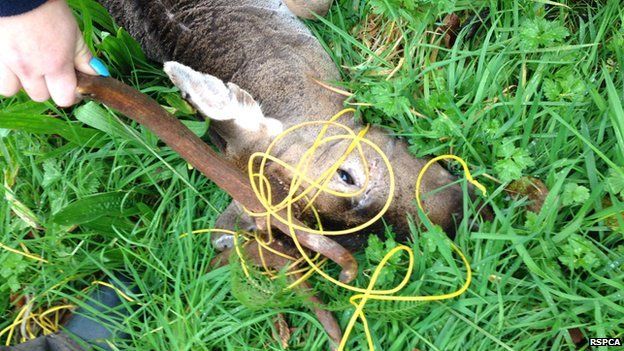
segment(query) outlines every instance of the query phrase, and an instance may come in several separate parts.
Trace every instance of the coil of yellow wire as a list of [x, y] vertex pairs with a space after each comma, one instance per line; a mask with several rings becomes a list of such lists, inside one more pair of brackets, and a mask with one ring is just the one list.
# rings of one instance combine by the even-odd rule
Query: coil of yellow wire
[[[431, 296], [394, 296], [409, 283], [414, 266], [414, 255], [411, 248], [405, 245], [398, 245], [387, 253], [376, 267], [367, 287], [363, 288], [343, 283], [323, 271], [317, 262], [318, 256], [310, 258], [293, 233], [297, 229], [320, 235], [346, 235], [361, 231], [381, 218], [390, 207], [395, 189], [395, 176], [389, 159], [377, 145], [365, 138], [368, 126], [357, 133], [347, 126], [337, 122], [340, 117], [355, 110], [346, 108], [327, 121], [312, 121], [299, 124], [287, 129], [276, 137], [265, 152], [254, 153], [250, 158], [248, 164], [249, 179], [253, 190], [266, 211], [259, 213], [247, 212], [254, 217], [261, 217], [265, 219], [268, 238], [264, 239], [257, 235], [252, 235], [259, 245], [260, 257], [265, 270], [269, 272], [261, 250], [266, 250], [289, 259], [296, 259], [272, 249], [269, 245], [273, 238], [271, 230], [271, 220], [277, 220], [288, 225], [290, 229], [290, 235], [302, 258], [309, 266], [309, 272], [288, 287], [292, 288], [312, 274], [316, 273], [333, 284], [356, 293], [349, 299], [355, 310], [346, 328], [338, 350], [344, 350], [357, 320], [361, 319], [369, 349], [374, 350], [373, 340], [364, 311], [367, 301], [374, 300], [399, 301], [438, 301], [454, 298], [464, 293], [468, 288], [472, 279], [472, 272], [468, 261], [460, 249], [450, 241], [450, 245], [466, 267], [466, 277], [461, 287], [457, 291]], [[333, 231], [324, 230], [319, 213], [314, 206], [314, 201], [322, 192], [341, 197], [351, 197], [359, 194], [366, 189], [369, 178], [367, 163], [362, 146], [368, 146], [381, 157], [389, 175], [389, 192], [385, 204], [377, 214], [364, 223], [354, 227]], [[299, 129], [312, 126], [321, 127], [320, 132], [312, 145], [302, 156], [297, 165], [291, 165], [271, 154], [278, 143], [291, 133]], [[357, 152], [366, 171], [366, 179], [360, 191], [349, 193], [342, 193], [329, 188], [328, 184], [335, 172], [352, 152]], [[316, 151], [322, 146], [337, 140], [350, 140], [351, 142], [342, 156], [317, 178], [312, 179], [306, 174]], [[378, 290], [374, 288], [382, 271], [392, 257], [401, 253], [409, 256], [407, 272], [401, 282], [395, 288]], [[269, 161], [283, 167], [293, 175], [287, 196], [278, 203], [274, 203], [271, 186], [265, 172]], [[415, 198], [419, 209], [424, 212], [420, 196], [421, 182], [426, 171], [436, 162], [445, 159], [455, 160], [462, 165], [467, 181], [471, 183], [485, 195], [486, 191], [485, 187], [473, 178], [465, 161], [456, 155], [443, 155], [431, 159], [422, 169], [418, 175], [416, 183]], [[294, 214], [293, 205], [301, 201], [307, 202], [305, 209], [310, 209], [316, 219], [317, 229], [304, 228], [293, 223]], [[237, 244], [235, 246], [245, 274], [249, 277], [245, 258]], [[201, 232], [226, 232], [234, 236], [236, 244], [240, 233], [218, 229], [201, 230]], [[345, 132], [341, 134], [326, 135], [329, 128], [336, 128]], [[285, 208], [287, 215], [285, 219], [277, 214]]]

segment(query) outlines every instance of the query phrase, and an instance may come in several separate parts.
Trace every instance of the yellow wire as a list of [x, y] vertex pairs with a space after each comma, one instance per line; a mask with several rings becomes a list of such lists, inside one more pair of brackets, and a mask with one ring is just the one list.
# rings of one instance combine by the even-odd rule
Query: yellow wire
[[[297, 280], [289, 285], [286, 289], [292, 289], [308, 279], [315, 271], [313, 269], [307, 268], [307, 273], [303, 275]], [[327, 260], [325, 257], [319, 264], [319, 266], [322, 266]]]
[[[36, 337], [32, 331], [31, 328], [31, 324], [29, 323], [25, 323], [25, 330], [27, 335], [28, 333], [29, 340], [35, 339]], [[32, 320], [36, 320], [37, 313], [33, 313], [27, 320], [34, 319]], [[25, 341], [21, 341], [23, 342], [27, 341], [23, 339], [21, 339]]]
[[49, 314], [56, 312], [63, 309], [72, 309], [76, 306], [69, 304], [66, 305], [62, 305], [53, 307], [39, 314], [39, 319], [44, 318]]
[[[437, 301], [454, 298], [464, 293], [470, 285], [472, 278], [472, 272], [469, 262], [459, 248], [450, 240], [450, 245], [462, 261], [466, 268], [465, 282], [458, 290], [445, 294], [429, 296], [393, 296], [409, 283], [414, 267], [414, 255], [411, 247], [399, 245], [388, 252], [377, 266], [366, 288], [359, 287], [343, 283], [327, 274], [320, 268], [328, 259], [319, 260], [320, 256], [310, 257], [297, 239], [296, 230], [321, 235], [346, 235], [361, 231], [380, 219], [390, 207], [395, 189], [395, 175], [389, 160], [380, 147], [364, 137], [369, 129], [368, 125], [357, 133], [347, 126], [336, 121], [341, 117], [354, 109], [344, 109], [327, 121], [312, 121], [299, 124], [287, 129], [274, 139], [265, 152], [258, 152], [251, 155], [248, 165], [249, 178], [252, 189], [265, 211], [254, 213], [244, 209], [251, 217], [265, 217], [267, 236], [266, 240], [257, 233], [242, 233], [218, 228], [195, 230], [193, 234], [218, 232], [233, 235], [235, 252], [239, 258], [243, 271], [247, 278], [251, 279], [247, 263], [239, 244], [240, 236], [256, 239], [262, 266], [269, 276], [274, 277], [274, 271], [268, 267], [264, 254], [264, 249], [293, 262], [289, 265], [287, 276], [306, 272], [285, 289], [293, 289], [315, 273], [336, 285], [355, 293], [349, 300], [355, 310], [346, 328], [338, 350], [343, 351], [358, 319], [361, 321], [369, 349], [374, 351], [374, 345], [364, 310], [366, 303], [371, 300], [400, 301]], [[370, 147], [383, 160], [389, 176], [388, 196], [381, 210], [367, 221], [354, 227], [341, 230], [330, 231], [324, 229], [314, 203], [322, 193], [344, 198], [357, 196], [366, 190], [370, 177], [368, 166], [363, 150], [363, 145]], [[289, 134], [301, 128], [321, 126], [321, 130], [312, 145], [302, 156], [297, 164], [293, 166], [271, 154], [276, 145]], [[341, 165], [353, 152], [357, 153], [365, 171], [365, 181], [361, 188], [354, 192], [342, 192], [331, 189], [328, 185]], [[398, 285], [390, 289], [378, 290], [374, 288], [382, 271], [393, 256], [402, 253], [408, 255], [409, 259], [406, 274]], [[350, 141], [343, 154], [315, 179], [308, 177], [309, 169], [319, 148], [337, 141]], [[289, 191], [286, 197], [277, 204], [273, 203], [271, 184], [265, 174], [268, 161], [292, 173]], [[301, 256], [297, 259], [269, 246], [274, 240], [271, 221], [276, 220], [288, 226], [291, 237]], [[464, 160], [454, 155], [442, 155], [428, 161], [418, 174], [415, 187], [415, 197], [419, 209], [424, 212], [420, 195], [422, 179], [428, 168], [439, 160], [451, 159], [460, 163], [463, 168], [466, 179], [485, 195], [486, 191], [485, 187], [473, 179], [468, 166]], [[295, 224], [293, 206], [302, 201], [306, 202], [303, 211], [311, 210], [317, 223], [318, 230]], [[54, 325], [45, 317], [49, 314], [75, 306], [69, 305], [52, 307], [40, 314], [31, 314], [27, 319], [33, 318], [42, 328], [44, 333], [50, 332]], [[32, 304], [32, 300], [22, 308], [11, 325], [0, 331], [0, 337], [8, 332], [6, 346], [10, 344], [15, 328], [22, 323], [24, 313]], [[48, 261], [36, 255], [14, 249], [0, 243], [0, 248], [44, 263]], [[95, 280], [92, 284], [99, 284], [113, 289], [127, 301], [134, 302], [134, 300], [111, 284]], [[333, 127], [345, 133], [326, 136], [328, 130]], [[294, 270], [304, 260], [309, 267]], [[286, 210], [285, 218], [278, 213]], [[28, 327], [28, 336], [34, 336]], [[189, 233], [184, 233], [179, 237], [184, 238]], [[248, 239], [242, 246], [249, 244]]]
[[16, 329], [14, 328], [22, 323], [22, 317], [28, 309], [32, 307], [33, 303], [34, 300], [30, 300], [32, 301], [27, 302], [18, 313], [13, 323], [1, 331], [0, 332], [0, 337], [3, 335], [7, 332], [8, 332], [8, 334], [5, 345], [9, 346], [11, 341], [13, 337], [13, 334], [15, 330]]
[[33, 318], [34, 322], [41, 327], [42, 330], [44, 335], [48, 335], [54, 332], [53, 330], [54, 329], [49, 327], [53, 324], [52, 323], [48, 324], [48, 322], [39, 317], [37, 318]]
[[446, 159], [452, 159], [460, 163], [463, 168], [466, 178], [466, 179], [481, 191], [483, 195], [486, 195], [486, 190], [484, 186], [478, 182], [473, 178], [465, 161], [461, 158], [457, 156], [453, 155], [441, 155], [430, 160], [422, 169], [418, 175], [416, 185], [415, 195], [419, 208], [424, 211], [421, 201], [420, 196], [420, 192], [421, 182], [423, 177], [425, 173], [429, 168], [432, 165], [438, 161]]
[[[399, 245], [388, 252], [377, 266], [366, 288], [359, 287], [343, 283], [327, 274], [320, 267], [327, 259], [317, 262], [319, 255], [313, 258], [309, 257], [295, 235], [296, 230], [321, 235], [345, 235], [361, 231], [381, 218], [391, 205], [395, 189], [395, 175], [389, 159], [377, 145], [365, 138], [368, 126], [356, 133], [347, 126], [335, 121], [346, 113], [355, 111], [351, 109], [345, 109], [327, 121], [312, 121], [299, 124], [287, 129], [276, 137], [265, 151], [252, 154], [248, 163], [248, 177], [253, 190], [265, 211], [253, 213], [245, 209], [250, 216], [266, 218], [266, 230], [269, 237], [266, 241], [256, 233], [254, 235], [259, 247], [260, 260], [267, 274], [273, 274], [265, 262], [263, 249], [290, 260], [296, 260], [290, 256], [273, 249], [269, 246], [273, 239], [271, 220], [276, 220], [287, 225], [293, 241], [302, 257], [294, 262], [306, 261], [309, 267], [304, 275], [286, 288], [294, 288], [315, 272], [332, 283], [355, 293], [349, 300], [356, 309], [346, 328], [338, 350], [343, 351], [358, 318], [362, 323], [369, 348], [374, 351], [374, 345], [364, 310], [366, 303], [370, 300], [401, 301], [438, 301], [454, 298], [464, 293], [471, 284], [472, 272], [469, 262], [459, 248], [450, 240], [450, 245], [466, 267], [466, 277], [462, 286], [456, 291], [444, 294], [431, 296], [393, 296], [409, 283], [414, 267], [414, 255], [411, 247]], [[365, 144], [379, 155], [386, 167], [389, 177], [388, 196], [381, 210], [374, 216], [364, 223], [351, 228], [332, 231], [324, 230], [318, 212], [314, 206], [315, 201], [321, 193], [342, 197], [352, 197], [361, 194], [367, 187], [370, 175], [367, 163], [362, 148]], [[296, 165], [291, 165], [271, 154], [276, 145], [289, 134], [301, 128], [322, 126], [322, 128], [312, 146], [305, 152]], [[330, 189], [328, 185], [336, 171], [353, 151], [356, 151], [364, 166], [366, 178], [364, 186], [356, 192], [346, 193]], [[308, 171], [318, 149], [328, 143], [351, 140], [343, 155], [316, 178], [310, 178]], [[374, 288], [381, 273], [391, 258], [398, 254], [407, 254], [409, 258], [406, 274], [400, 283], [393, 288], [380, 290]], [[290, 186], [287, 196], [277, 204], [273, 203], [271, 184], [265, 174], [268, 161], [292, 174]], [[442, 155], [427, 162], [418, 175], [415, 187], [415, 197], [419, 209], [425, 213], [420, 197], [421, 183], [424, 175], [431, 165], [442, 159], [454, 159], [462, 165], [467, 181], [473, 184], [485, 195], [487, 189], [473, 178], [465, 161], [456, 155]], [[317, 223], [318, 230], [294, 224], [293, 206], [300, 201], [305, 201], [304, 211], [308, 209], [312, 210]], [[220, 229], [204, 230], [227, 232], [234, 235], [236, 253], [239, 257], [245, 275], [250, 278], [246, 260], [239, 249], [237, 233]], [[328, 130], [333, 127], [346, 133], [326, 136]], [[286, 218], [278, 213], [286, 210]], [[293, 263], [289, 269], [296, 267]]]
[[20, 251], [9, 247], [1, 243], [0, 244], [0, 248], [10, 252], [36, 260], [44, 263], [48, 263], [48, 261], [36, 255]]
[[94, 281], [93, 280], [92, 285], [101, 285], [109, 288], [115, 291], [116, 293], [129, 302], [135, 302], [135, 300], [130, 297], [122, 291], [113, 285], [109, 283], [101, 281]]
[[14, 322], [1, 331], [0, 332], [0, 336], [4, 335], [5, 333], [9, 332], [9, 334], [6, 339], [5, 346], [9, 346], [12, 338], [14, 328], [22, 323], [21, 319], [18, 316]]
[[[394, 177], [390, 177], [389, 190], [389, 195], [383, 207], [376, 215], [366, 222], [355, 227], [343, 230], [327, 231], [314, 229], [295, 224], [292, 218], [285, 219], [277, 213], [284, 209], [289, 210], [296, 202], [300, 200], [301, 196], [293, 197], [298, 188], [307, 176], [295, 173], [291, 183], [289, 193], [283, 204], [274, 205], [269, 202], [267, 198], [262, 197], [262, 193], [253, 180], [257, 175], [251, 174], [252, 185], [252, 189], [262, 204], [266, 211], [261, 215], [269, 215], [281, 222], [287, 225], [293, 230], [299, 230], [313, 234], [326, 235], [342, 235], [354, 233], [364, 229], [372, 224], [382, 217], [390, 206], [395, 187], [395, 182]], [[290, 166], [281, 160], [269, 154], [263, 153], [254, 153], [250, 158], [262, 157], [264, 159], [272, 161], [279, 165], [293, 169]], [[392, 168], [388, 159], [377, 145], [366, 139], [359, 140], [368, 145], [381, 155], [389, 172]], [[348, 139], [349, 135], [338, 135], [324, 139], [322, 143], [327, 143], [335, 140]], [[322, 190], [324, 190], [316, 180], [309, 180], [308, 183], [312, 183], [310, 187], [302, 192], [307, 194], [313, 188], [318, 187]], [[346, 194], [332, 191], [335, 194], [345, 195]], [[306, 161], [303, 157], [300, 163]]]
[[39, 321], [42, 325], [44, 325], [45, 326], [44, 333], [46, 335], [56, 332], [59, 328], [59, 319], [58, 312], [55, 316], [55, 320], [53, 321], [46, 317], [41, 318], [40, 316]]
[[[387, 157], [379, 147], [363, 137], [366, 130], [357, 134], [350, 132], [345, 135], [335, 135], [327, 138], [323, 135], [329, 126], [336, 126], [336, 116], [328, 122], [310, 122], [302, 125], [313, 125], [324, 124], [324, 127], [313, 145], [300, 160], [296, 167], [289, 165], [270, 154], [271, 149], [275, 146], [276, 142], [287, 134], [301, 127], [300, 125], [287, 129], [283, 134], [279, 135], [264, 153], [255, 153], [249, 160], [249, 176], [254, 192], [266, 211], [260, 215], [269, 215], [288, 225], [295, 244], [303, 257], [308, 263], [312, 269], [326, 279], [339, 286], [358, 293], [350, 298], [350, 302], [355, 306], [356, 310], [345, 331], [339, 350], [343, 350], [357, 319], [361, 319], [363, 324], [369, 348], [374, 349], [372, 339], [363, 310], [364, 306], [368, 300], [419, 301], [429, 301], [449, 299], [460, 295], [466, 291], [471, 282], [472, 274], [468, 261], [463, 254], [452, 242], [451, 247], [459, 255], [466, 267], [467, 272], [465, 282], [461, 288], [454, 292], [435, 296], [389, 296], [404, 288], [409, 281], [413, 270], [414, 260], [413, 253], [409, 247], [400, 245], [387, 253], [377, 267], [366, 289], [345, 284], [331, 277], [318, 267], [308, 256], [299, 243], [294, 232], [298, 229], [322, 235], [341, 235], [353, 233], [361, 230], [379, 219], [388, 209], [393, 197], [395, 176], [391, 165]], [[331, 232], [322, 230], [310, 230], [294, 224], [292, 205], [314, 190], [318, 191], [305, 208], [311, 207], [318, 193], [323, 192], [338, 196], [354, 196], [354, 194], [340, 193], [327, 188], [327, 182], [353, 149], [361, 150], [361, 143], [367, 144], [381, 157], [385, 164], [389, 174], [389, 193], [387, 201], [381, 211], [375, 216], [365, 223], [355, 227]], [[345, 154], [333, 165], [317, 179], [309, 179], [305, 171], [316, 150], [323, 144], [338, 140], [348, 140], [352, 140]], [[270, 161], [285, 168], [293, 174], [288, 196], [280, 203], [276, 205], [265, 194], [271, 191], [261, 187], [268, 182], [256, 183], [255, 179], [266, 179], [263, 173], [265, 163]], [[386, 265], [389, 259], [402, 250], [409, 254], [409, 263], [406, 275], [399, 285], [391, 289], [381, 290], [375, 290], [374, 286], [382, 270]], [[418, 175], [416, 187], [416, 197], [419, 208], [423, 210], [420, 198], [421, 181], [424, 174], [432, 164], [443, 158], [450, 158], [460, 161], [464, 167], [467, 179], [485, 193], [485, 188], [473, 179], [465, 162], [457, 156], [451, 155], [446, 155], [432, 159], [426, 164]], [[254, 171], [254, 166], [257, 157], [261, 158], [259, 171]], [[282, 218], [276, 212], [287, 209], [287, 219]], [[306, 189], [299, 189], [304, 182], [310, 185]], [[364, 168], [369, 178], [368, 167]], [[345, 125], [342, 129], [349, 129]]]

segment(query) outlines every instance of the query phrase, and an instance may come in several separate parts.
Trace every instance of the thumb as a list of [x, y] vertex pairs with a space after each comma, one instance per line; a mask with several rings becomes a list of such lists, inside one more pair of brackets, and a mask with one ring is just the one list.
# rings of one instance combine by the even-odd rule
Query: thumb
[[93, 58], [92, 54], [84, 41], [82, 34], [79, 29], [77, 29], [76, 46], [74, 57], [74, 65], [77, 70], [84, 73], [91, 75], [100, 75], [90, 64]]

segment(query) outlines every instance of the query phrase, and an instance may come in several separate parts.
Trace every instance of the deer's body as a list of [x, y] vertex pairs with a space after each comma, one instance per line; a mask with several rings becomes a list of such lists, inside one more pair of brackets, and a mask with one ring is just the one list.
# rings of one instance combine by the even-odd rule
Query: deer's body
[[[101, 0], [111, 13], [140, 43], [150, 58], [163, 62], [176, 61], [182, 64], [169, 63], [164, 66], [172, 80], [199, 110], [215, 121], [216, 131], [225, 142], [225, 154], [246, 172], [248, 157], [254, 152], [264, 150], [274, 136], [282, 130], [304, 121], [326, 120], [343, 108], [343, 97], [318, 85], [312, 78], [327, 82], [339, 80], [339, 71], [318, 41], [298, 18], [279, 0], [165, 0], [151, 1], [129, 0]], [[347, 227], [362, 223], [380, 210], [388, 193], [388, 176], [379, 157], [368, 149], [366, 153], [370, 174], [368, 188], [359, 197], [348, 199], [322, 194], [316, 202], [327, 228]], [[397, 175], [397, 186], [392, 206], [385, 217], [392, 224], [400, 241], [409, 235], [406, 213], [415, 214], [414, 182], [425, 161], [411, 157], [404, 142], [388, 136], [382, 129], [372, 128], [367, 137], [380, 146], [390, 159]], [[451, 231], [454, 226], [453, 216], [461, 209], [462, 190], [456, 184], [425, 199], [425, 208], [432, 221]], [[307, 129], [294, 134], [276, 151], [275, 155], [294, 165], [316, 137], [318, 129]], [[364, 167], [355, 154], [344, 162], [344, 169], [350, 177], [346, 183], [342, 173], [335, 177], [330, 185], [336, 191], [353, 192], [364, 184]], [[344, 145], [339, 143], [325, 146], [311, 168], [309, 176], [313, 178], [344, 153]], [[434, 165], [424, 178], [422, 192], [426, 193], [449, 184], [454, 178], [439, 165]], [[380, 229], [378, 225], [363, 234], [335, 239], [349, 248], [361, 248], [367, 234]], [[289, 184], [292, 175], [276, 166], [268, 169], [279, 184]], [[233, 204], [222, 218], [229, 218], [241, 211]], [[357, 131], [362, 128], [349, 117], [343, 120]], [[221, 81], [235, 83], [225, 85]], [[286, 3], [302, 1], [290, 0]]]
[[335, 65], [316, 39], [299, 19], [294, 16], [280, 0], [176, 0], [140, 1], [134, 0], [100, 0], [117, 19], [119, 24], [128, 30], [140, 43], [149, 57], [160, 62], [177, 61], [198, 71], [210, 74], [226, 82], [232, 82], [249, 92], [261, 104], [264, 114], [285, 122], [289, 126], [307, 120], [326, 119], [343, 107], [341, 97], [312, 82], [310, 76], [323, 81], [337, 81], [340, 77]]

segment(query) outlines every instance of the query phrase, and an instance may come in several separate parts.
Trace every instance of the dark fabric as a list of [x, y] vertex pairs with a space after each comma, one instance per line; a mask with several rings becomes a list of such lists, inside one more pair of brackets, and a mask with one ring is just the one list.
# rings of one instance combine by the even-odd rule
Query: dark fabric
[[0, 351], [86, 351], [79, 344], [63, 333], [58, 333], [40, 337], [25, 343], [14, 346], [0, 346]]
[[[111, 350], [106, 341], [112, 341], [116, 339], [128, 339], [128, 334], [119, 329], [119, 325], [123, 325], [124, 318], [130, 313], [124, 308], [119, 294], [114, 290], [108, 287], [100, 286], [85, 302], [84, 306], [75, 311], [72, 317], [64, 327], [66, 331], [87, 341], [92, 345], [96, 345], [105, 350]], [[120, 274], [116, 274], [121, 286], [112, 281], [110, 281], [122, 291], [131, 291], [136, 292], [136, 289], [129, 289], [132, 285], [131, 280]]]
[[[129, 335], [119, 328], [131, 311], [124, 308], [118, 293], [113, 289], [106, 286], [99, 286], [85, 301], [84, 305], [77, 309], [59, 333], [43, 336], [25, 343], [10, 347], [0, 346], [0, 351], [80, 351], [96, 349], [101, 350], [112, 350], [107, 343], [113, 343], [117, 340], [127, 339]], [[130, 279], [118, 272], [116, 281], [111, 280], [110, 283], [116, 286], [121, 291], [130, 291], [134, 293], [139, 292]]]
[[0, 17], [12, 16], [24, 13], [32, 10], [46, 2], [46, 0], [0, 0]]

